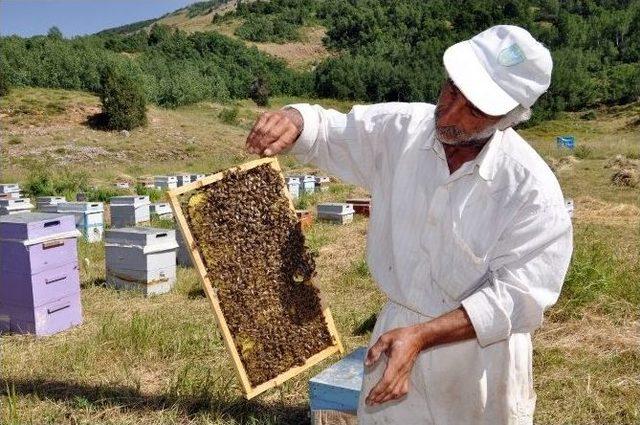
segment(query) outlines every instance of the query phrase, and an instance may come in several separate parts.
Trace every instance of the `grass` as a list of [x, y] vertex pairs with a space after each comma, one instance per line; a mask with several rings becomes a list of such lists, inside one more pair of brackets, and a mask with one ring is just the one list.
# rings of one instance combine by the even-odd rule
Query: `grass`
[[[15, 335], [0, 336], [0, 423], [235, 424], [308, 424], [307, 380], [330, 362], [326, 362], [252, 401], [242, 400], [232, 366], [217, 332], [212, 313], [193, 269], [179, 267], [177, 285], [171, 293], [149, 298], [104, 287], [104, 244], [79, 244], [84, 322], [80, 327], [46, 339]], [[599, 111], [589, 121], [572, 114], [521, 132], [546, 159], [559, 159], [570, 154], [576, 159], [556, 172], [565, 194], [575, 200], [575, 251], [560, 301], [547, 313], [544, 326], [534, 335], [534, 372], [537, 397], [536, 424], [640, 424], [640, 311], [640, 190], [610, 185], [611, 169], [604, 167], [607, 160], [617, 154], [640, 158], [640, 136], [626, 126], [640, 110], [636, 104], [625, 107]], [[0, 112], [10, 115], [2, 136], [20, 138], [21, 143], [2, 145], [2, 180], [27, 181], [37, 168], [32, 158], [63, 148], [69, 153], [47, 161], [48, 178], [42, 186], [71, 191], [79, 179], [96, 188], [92, 196], [107, 198], [116, 178], [132, 181], [138, 176], [181, 171], [211, 172], [253, 158], [242, 152], [244, 138], [253, 120], [262, 110], [246, 100], [229, 106], [205, 103], [171, 110], [151, 108], [149, 127], [133, 131], [130, 137], [88, 129], [77, 111], [91, 111], [97, 100], [81, 93], [38, 89], [16, 89], [9, 97], [0, 99]], [[384, 297], [376, 288], [366, 262], [365, 249], [368, 220], [360, 217], [346, 227], [317, 221], [306, 233], [308, 245], [316, 255], [317, 283], [323, 288], [347, 351], [366, 344]], [[336, 182], [329, 190], [306, 197], [297, 204], [314, 211], [316, 203], [366, 195], [362, 189]], [[555, 146], [555, 135], [569, 133], [577, 137], [577, 152], [558, 151]], [[283, 168], [300, 173], [315, 171], [283, 156]], [[104, 149], [110, 156], [81, 156], [87, 146]], [[313, 101], [344, 111], [351, 106], [344, 101]], [[280, 97], [272, 100], [272, 108], [303, 100]], [[221, 112], [238, 108], [234, 122], [224, 122]], [[64, 113], [45, 107], [49, 102], [64, 106]], [[173, 221], [154, 221], [153, 226], [173, 227]]]

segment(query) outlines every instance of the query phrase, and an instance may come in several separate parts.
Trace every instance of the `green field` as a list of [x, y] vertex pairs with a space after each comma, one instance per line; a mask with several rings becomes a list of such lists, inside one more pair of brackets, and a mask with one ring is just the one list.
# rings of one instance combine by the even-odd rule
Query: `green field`
[[[216, 330], [211, 311], [193, 269], [179, 269], [179, 281], [173, 293], [149, 298], [104, 288], [104, 256], [101, 244], [80, 244], [80, 255], [84, 325], [64, 333], [43, 339], [16, 335], [0, 337], [0, 423], [224, 424], [295, 424], [308, 422], [307, 380], [330, 361], [249, 402], [242, 399], [229, 359]], [[640, 104], [595, 111], [595, 118], [586, 121], [574, 113], [520, 132], [554, 166], [566, 196], [575, 199], [575, 252], [560, 302], [547, 313], [545, 324], [535, 335], [534, 372], [538, 399], [536, 424], [640, 424], [640, 187], [616, 186], [610, 180], [616, 169], [608, 163], [618, 153], [629, 159], [624, 167], [637, 169], [640, 156]], [[260, 110], [250, 100], [231, 104], [201, 103], [172, 110], [149, 107], [149, 126], [124, 134], [91, 129], [86, 120], [100, 110], [98, 98], [81, 92], [24, 88], [0, 99], [2, 131], [0, 180], [24, 182], [43, 171], [58, 179], [87, 178], [92, 185], [107, 187], [117, 179], [133, 181], [139, 176], [182, 171], [212, 172], [254, 158], [242, 151], [247, 132]], [[371, 319], [385, 301], [367, 270], [364, 254], [367, 220], [359, 217], [352, 226], [317, 224], [306, 233], [309, 246], [318, 253], [318, 282], [325, 292], [347, 351], [367, 343]], [[303, 201], [311, 208], [316, 202], [363, 195], [362, 189], [335, 182], [330, 191]], [[555, 147], [555, 135], [575, 134], [578, 148], [572, 155]], [[314, 102], [348, 111], [349, 103], [315, 99]], [[286, 169], [306, 169], [289, 157], [280, 159]], [[272, 99], [272, 108], [305, 99]]]

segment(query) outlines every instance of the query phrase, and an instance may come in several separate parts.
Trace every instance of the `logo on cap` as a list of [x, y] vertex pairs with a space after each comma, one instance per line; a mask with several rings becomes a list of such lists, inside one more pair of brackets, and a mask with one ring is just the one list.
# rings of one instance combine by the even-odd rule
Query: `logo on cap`
[[499, 53], [498, 58], [498, 63], [503, 66], [508, 67], [516, 65], [522, 63], [526, 58], [522, 50], [518, 44], [512, 44], [512, 45], [504, 49]]

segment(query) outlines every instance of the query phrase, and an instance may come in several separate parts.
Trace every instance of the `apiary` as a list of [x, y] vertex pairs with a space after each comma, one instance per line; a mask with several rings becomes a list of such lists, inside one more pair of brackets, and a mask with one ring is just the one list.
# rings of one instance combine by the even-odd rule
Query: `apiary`
[[306, 210], [295, 210], [296, 214], [303, 230], [310, 228], [313, 224], [314, 219], [313, 216], [310, 211]]
[[118, 196], [110, 198], [110, 208], [111, 226], [115, 228], [128, 227], [133, 226], [150, 221], [150, 202], [148, 196]]
[[169, 190], [177, 188], [178, 181], [176, 176], [155, 176], [154, 181], [155, 187], [161, 189], [165, 190]]
[[67, 214], [71, 214], [75, 217], [76, 227], [82, 234], [89, 243], [93, 243], [101, 241], [103, 237], [104, 227], [104, 204], [101, 202], [70, 202], [58, 204], [58, 212]]
[[367, 351], [366, 347], [360, 347], [353, 352], [336, 363], [330, 366], [309, 380], [309, 392], [310, 408], [313, 416], [314, 412], [324, 411], [343, 412], [355, 414], [358, 404], [364, 372], [364, 359]]
[[177, 178], [177, 186], [179, 187], [183, 186], [192, 182], [190, 174], [180, 174], [176, 176]]
[[346, 203], [322, 203], [317, 205], [317, 216], [319, 220], [325, 220], [343, 224], [349, 223], [353, 221], [354, 211], [353, 205]]
[[57, 205], [62, 203], [67, 202], [65, 197], [61, 196], [41, 196], [36, 198], [36, 209], [38, 212], [51, 213], [57, 213], [58, 209]]
[[573, 218], [574, 210], [574, 203], [573, 199], [569, 198], [565, 199], [565, 206], [569, 215], [569, 217]]
[[107, 284], [119, 289], [140, 291], [145, 295], [155, 295], [169, 292], [176, 282], [176, 254], [177, 244], [174, 230], [143, 227], [117, 229], [107, 230], [105, 234], [105, 253]]
[[191, 174], [191, 182], [195, 182], [201, 180], [205, 178], [205, 174]]
[[304, 237], [290, 199], [286, 194], [284, 181], [277, 160], [268, 158], [251, 162], [217, 174], [170, 192], [169, 196], [179, 225], [183, 233], [206, 294], [212, 305], [218, 326], [232, 359], [246, 397], [250, 398], [283, 382], [342, 349], [330, 311], [323, 303], [319, 290], [314, 284], [315, 263], [305, 244]]
[[82, 314], [80, 298], [80, 287], [76, 239], [80, 232], [76, 231], [74, 216], [46, 213], [24, 213], [0, 217], [0, 299], [0, 330], [21, 333], [34, 333], [38, 335], [50, 335], [82, 323]]
[[19, 198], [15, 199], [0, 199], [0, 216], [5, 215], [19, 214], [20, 213], [29, 212], [34, 209], [34, 207], [29, 198]]
[[354, 210], [356, 214], [364, 215], [368, 217], [370, 214], [370, 198], [354, 198], [350, 199], [346, 199], [346, 203], [352, 205]]
[[115, 185], [116, 188], [121, 189], [128, 189], [130, 188], [130, 184], [127, 182], [116, 182]]
[[173, 219], [173, 213], [169, 203], [151, 203], [150, 206], [150, 213], [152, 217], [156, 217], [160, 219], [164, 219], [169, 220]]
[[326, 176], [315, 176], [315, 190], [324, 192], [329, 190], [330, 178]]

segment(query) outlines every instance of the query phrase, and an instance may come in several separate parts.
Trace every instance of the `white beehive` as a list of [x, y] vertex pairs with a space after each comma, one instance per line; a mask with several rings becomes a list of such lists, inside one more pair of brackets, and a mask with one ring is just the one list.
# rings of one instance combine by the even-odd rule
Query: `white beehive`
[[130, 184], [127, 182], [116, 182], [115, 185], [116, 188], [121, 189], [126, 189], [130, 188]]
[[1, 183], [0, 186], [0, 194], [18, 194], [20, 193], [20, 189], [19, 184], [15, 183]]
[[183, 186], [192, 182], [190, 174], [180, 174], [176, 176], [177, 178], [177, 186], [179, 187]]
[[300, 179], [297, 177], [286, 177], [285, 180], [286, 185], [288, 190], [291, 195], [292, 198], [295, 199], [299, 198], [300, 190]]
[[317, 218], [321, 220], [326, 220], [343, 224], [349, 223], [353, 221], [354, 211], [353, 205], [345, 203], [322, 203], [317, 205]]
[[173, 219], [173, 213], [169, 203], [151, 203], [150, 206], [150, 213], [152, 217], [156, 217], [162, 219]]
[[201, 180], [205, 178], [205, 174], [191, 174], [191, 182], [193, 182]]
[[144, 295], [160, 294], [168, 292], [176, 282], [176, 250], [178, 246], [175, 235], [175, 230], [141, 227], [127, 228], [108, 230], [105, 234], [105, 245], [106, 279], [108, 284], [119, 289], [141, 291]]
[[161, 189], [165, 190], [169, 190], [177, 188], [177, 176], [155, 176], [154, 181], [155, 187]]
[[119, 196], [110, 198], [110, 206], [111, 226], [116, 228], [133, 226], [150, 221], [150, 202], [148, 196]]
[[41, 196], [36, 198], [36, 208], [39, 212], [50, 213], [57, 213], [57, 206], [62, 203], [67, 202], [65, 197], [61, 196]]
[[0, 199], [0, 215], [19, 214], [17, 213], [29, 212], [34, 209], [34, 205], [30, 203], [30, 199], [26, 198], [18, 198], [16, 199]]

